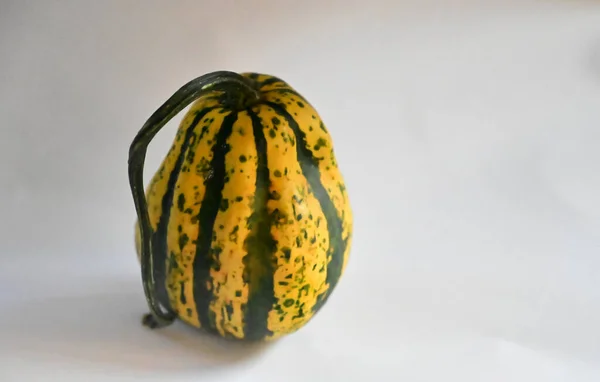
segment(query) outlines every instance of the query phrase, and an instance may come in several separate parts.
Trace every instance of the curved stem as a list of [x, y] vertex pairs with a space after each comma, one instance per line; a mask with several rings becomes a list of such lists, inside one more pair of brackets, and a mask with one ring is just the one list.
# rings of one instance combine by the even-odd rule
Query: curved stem
[[166, 326], [173, 322], [176, 316], [172, 311], [163, 312], [156, 296], [156, 281], [154, 277], [154, 251], [151, 244], [152, 229], [150, 223], [144, 189], [143, 172], [147, 148], [151, 140], [166, 123], [192, 102], [202, 96], [213, 91], [240, 91], [246, 101], [258, 101], [260, 96], [257, 90], [253, 88], [248, 79], [236, 73], [227, 71], [218, 71], [209, 73], [192, 80], [180, 88], [162, 105], [149, 118], [134, 138], [129, 150], [128, 171], [130, 187], [134, 201], [141, 233], [141, 268], [144, 291], [151, 315], [144, 318], [145, 325], [152, 327], [161, 327]]

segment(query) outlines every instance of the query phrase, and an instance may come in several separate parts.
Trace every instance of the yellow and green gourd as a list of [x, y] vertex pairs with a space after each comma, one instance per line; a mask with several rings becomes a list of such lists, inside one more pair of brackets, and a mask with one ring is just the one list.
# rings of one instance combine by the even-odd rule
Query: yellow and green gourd
[[[245, 340], [269, 340], [294, 332], [310, 321], [332, 294], [346, 267], [351, 244], [353, 219], [345, 184], [334, 154], [332, 139], [315, 108], [286, 82], [276, 77], [264, 74], [218, 71], [201, 76], [185, 84], [152, 115], [133, 140], [129, 155], [129, 179], [137, 213], [135, 243], [141, 265], [144, 290], [150, 310], [144, 317], [144, 324], [152, 328], [163, 327], [178, 319], [190, 325], [224, 337]], [[174, 116], [191, 104], [179, 126], [173, 144], [145, 191], [142, 174], [147, 146], [158, 131]]]

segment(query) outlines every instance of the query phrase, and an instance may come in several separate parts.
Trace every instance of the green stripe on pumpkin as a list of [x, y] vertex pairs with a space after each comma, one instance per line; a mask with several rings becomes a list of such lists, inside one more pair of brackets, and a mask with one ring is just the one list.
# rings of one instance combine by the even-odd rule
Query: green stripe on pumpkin
[[273, 276], [274, 270], [274, 256], [276, 249], [276, 243], [270, 231], [272, 223], [272, 219], [267, 208], [267, 203], [269, 196], [269, 170], [267, 162], [267, 145], [264, 133], [264, 129], [258, 116], [253, 111], [247, 111], [251, 119], [257, 154], [256, 183], [256, 190], [254, 198], [254, 211], [248, 222], [251, 232], [244, 243], [248, 253], [244, 260], [245, 269], [244, 280], [249, 284], [249, 297], [245, 312], [245, 320], [244, 330], [245, 338], [249, 340], [258, 340], [272, 334], [267, 327], [269, 313], [276, 301], [275, 297]]
[[194, 299], [201, 326], [209, 330], [215, 326], [214, 317], [209, 308], [212, 297], [212, 286], [210, 270], [217, 266], [220, 249], [212, 246], [214, 224], [221, 202], [225, 176], [225, 155], [230, 150], [227, 140], [233, 131], [233, 125], [237, 119], [237, 113], [233, 112], [226, 116], [216, 136], [216, 140], [212, 148], [213, 156], [211, 163], [212, 176], [205, 181], [206, 190], [198, 216], [199, 228], [195, 258], [193, 263], [194, 285]]
[[318, 297], [318, 302], [313, 308], [313, 312], [317, 312], [323, 305], [332, 293], [341, 275], [343, 262], [343, 257], [346, 245], [342, 237], [342, 223], [333, 203], [320, 180], [320, 173], [317, 161], [308, 147], [307, 147], [305, 134], [300, 128], [298, 124], [291, 114], [281, 105], [271, 102], [265, 103], [272, 108], [287, 121], [295, 136], [296, 142], [297, 157], [303, 174], [307, 180], [313, 193], [317, 199], [326, 218], [329, 237], [329, 252], [330, 259], [327, 265], [327, 274], [326, 281], [329, 286], [328, 291]]
[[167, 237], [167, 228], [169, 223], [171, 207], [174, 201], [175, 187], [189, 146], [189, 142], [193, 134], [196, 127], [205, 115], [214, 108], [208, 108], [198, 113], [193, 120], [187, 129], [180, 147], [180, 151], [172, 171], [170, 172], [165, 193], [162, 198], [162, 213], [158, 222], [157, 227], [151, 238], [153, 249], [152, 253], [154, 257], [154, 277], [157, 282], [156, 287], [159, 302], [168, 310], [173, 311], [169, 299], [166, 282], [166, 259], [168, 258]]

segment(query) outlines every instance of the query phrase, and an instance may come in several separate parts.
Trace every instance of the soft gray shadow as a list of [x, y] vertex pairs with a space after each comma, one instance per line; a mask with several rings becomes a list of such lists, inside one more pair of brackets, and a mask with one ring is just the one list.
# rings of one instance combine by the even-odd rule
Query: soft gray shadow
[[593, 42], [589, 48], [589, 52], [587, 58], [586, 63], [592, 76], [600, 83], [600, 39], [598, 39]]
[[197, 370], [205, 372], [213, 371], [234, 363], [247, 362], [276, 344], [257, 343], [249, 344], [220, 339], [180, 323], [159, 330], [151, 330], [141, 326], [141, 318], [146, 309], [143, 295], [134, 292], [134, 286], [118, 288], [110, 287], [117, 292], [45, 299], [37, 302], [29, 301], [25, 303], [12, 305], [0, 319], [0, 348], [4, 348], [15, 356], [30, 359], [56, 359], [77, 361], [92, 365], [149, 371], [174, 371]]

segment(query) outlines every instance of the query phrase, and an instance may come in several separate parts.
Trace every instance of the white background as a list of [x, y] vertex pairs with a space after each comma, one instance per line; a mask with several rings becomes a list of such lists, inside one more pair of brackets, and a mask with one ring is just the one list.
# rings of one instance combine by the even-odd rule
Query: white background
[[[581, 382], [600, 381], [600, 3], [596, 1], [263, 1], [5, 1], [0, 2], [0, 299], [0, 381], [311, 381], [550, 381]], [[151, 113], [182, 84], [208, 71], [223, 70], [267, 72], [284, 78], [316, 106], [333, 136], [339, 164], [345, 176], [356, 219], [352, 255], [347, 272], [326, 306], [303, 330], [268, 347], [225, 345], [177, 324], [161, 331], [146, 331], [138, 322], [146, 309], [133, 242], [134, 209], [127, 181], [127, 150], [132, 138]], [[147, 159], [146, 180], [153, 173], [171, 143], [181, 113], [154, 140]]]

